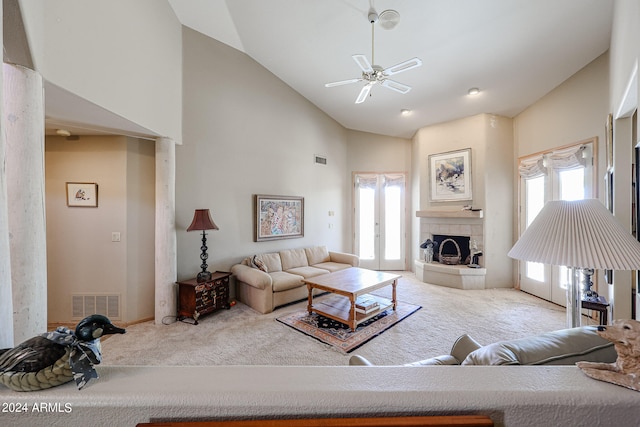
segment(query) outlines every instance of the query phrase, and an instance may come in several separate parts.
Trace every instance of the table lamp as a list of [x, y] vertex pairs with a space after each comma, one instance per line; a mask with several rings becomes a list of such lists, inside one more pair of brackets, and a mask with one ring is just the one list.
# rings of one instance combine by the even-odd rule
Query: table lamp
[[187, 232], [198, 230], [202, 230], [202, 242], [200, 258], [202, 262], [201, 267], [202, 271], [197, 274], [197, 282], [202, 282], [210, 280], [212, 276], [211, 272], [207, 271], [208, 266], [206, 262], [207, 258], [208, 258], [206, 240], [206, 235], [205, 230], [217, 230], [219, 229], [212, 219], [209, 209], [195, 209], [194, 216], [191, 225], [187, 228]]
[[581, 293], [576, 275], [580, 269], [640, 270], [640, 242], [634, 238], [596, 198], [572, 201], [551, 201], [547, 203], [508, 253], [509, 257], [519, 260], [568, 267], [572, 271], [567, 290], [567, 327], [580, 327], [581, 309]]

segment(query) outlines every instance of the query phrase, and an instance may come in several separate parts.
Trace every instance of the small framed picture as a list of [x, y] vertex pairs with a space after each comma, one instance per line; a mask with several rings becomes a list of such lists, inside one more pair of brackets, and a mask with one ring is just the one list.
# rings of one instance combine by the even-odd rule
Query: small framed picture
[[98, 207], [98, 187], [97, 183], [66, 182], [67, 206], [72, 207]]

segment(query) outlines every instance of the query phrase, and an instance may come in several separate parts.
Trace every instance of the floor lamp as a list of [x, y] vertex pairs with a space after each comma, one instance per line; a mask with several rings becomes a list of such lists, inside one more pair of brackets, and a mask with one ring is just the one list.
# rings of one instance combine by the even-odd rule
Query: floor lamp
[[583, 268], [610, 270], [640, 270], [640, 242], [633, 237], [597, 199], [587, 199], [574, 201], [551, 201], [546, 204], [513, 247], [507, 254], [512, 258], [524, 261], [535, 262], [552, 265], [569, 267], [572, 272], [567, 291], [567, 327], [581, 326], [581, 292], [576, 275]]

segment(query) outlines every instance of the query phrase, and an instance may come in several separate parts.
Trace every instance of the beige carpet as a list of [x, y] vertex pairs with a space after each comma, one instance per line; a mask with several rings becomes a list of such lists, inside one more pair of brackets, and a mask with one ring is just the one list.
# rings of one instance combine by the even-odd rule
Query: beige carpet
[[239, 302], [229, 310], [224, 310], [202, 317], [196, 326], [181, 322], [159, 325], [149, 322], [133, 325], [127, 328], [127, 334], [110, 337], [102, 342], [104, 365], [346, 365], [351, 354], [359, 354], [380, 365], [401, 364], [448, 353], [455, 339], [463, 333], [467, 333], [484, 345], [500, 340], [518, 338], [566, 327], [566, 316], [564, 308], [519, 291], [511, 289], [459, 290], [422, 283], [410, 272], [403, 272], [398, 287], [398, 300], [422, 306], [417, 312], [350, 354], [346, 354], [299, 332], [275, 320], [286, 313], [304, 309], [306, 300], [281, 308], [264, 316]]

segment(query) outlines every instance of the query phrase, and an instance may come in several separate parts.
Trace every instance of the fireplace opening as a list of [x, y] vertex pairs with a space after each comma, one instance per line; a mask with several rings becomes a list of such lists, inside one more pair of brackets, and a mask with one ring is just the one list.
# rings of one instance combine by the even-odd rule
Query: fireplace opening
[[458, 236], [434, 234], [432, 239], [435, 243], [433, 259], [436, 261], [440, 262], [439, 255], [441, 249], [443, 255], [457, 255], [458, 251], [454, 244], [450, 241], [444, 243], [444, 247], [441, 248], [442, 243], [447, 239], [451, 239], [456, 242], [460, 250], [460, 260], [459, 264], [469, 264], [470, 260], [470, 250], [469, 248], [470, 236]]

